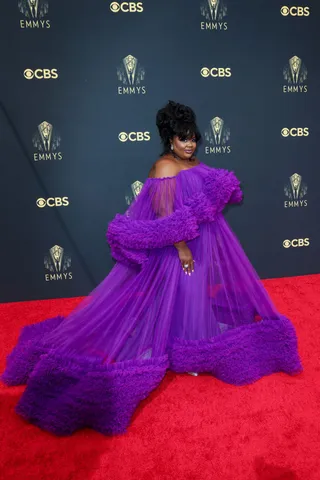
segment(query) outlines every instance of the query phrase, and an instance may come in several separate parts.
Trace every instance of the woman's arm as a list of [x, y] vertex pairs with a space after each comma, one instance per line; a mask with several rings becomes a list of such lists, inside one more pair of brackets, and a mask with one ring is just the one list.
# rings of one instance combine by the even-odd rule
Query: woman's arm
[[[172, 177], [176, 176], [179, 171], [178, 167], [176, 163], [169, 159], [164, 158], [157, 161], [154, 165], [150, 171], [149, 176], [151, 174], [153, 178], [159, 178]], [[185, 240], [174, 244], [177, 250], [182, 250], [187, 247]], [[174, 205], [170, 205], [166, 204], [168, 205], [163, 205], [162, 209], [162, 213], [166, 215], [168, 214], [168, 210], [172, 210]]]
[[[176, 163], [169, 159], [161, 159], [154, 165], [154, 169], [152, 173], [155, 178], [175, 177], [178, 173], [179, 169]], [[194, 262], [192, 254], [190, 250], [185, 241], [181, 241], [174, 244], [175, 248], [177, 249], [181, 265], [186, 274], [190, 275], [194, 270]], [[165, 203], [162, 207], [160, 213], [167, 215], [173, 212], [173, 203], [175, 192], [168, 192], [168, 194], [164, 200]], [[188, 267], [184, 267], [184, 265], [188, 265]]]

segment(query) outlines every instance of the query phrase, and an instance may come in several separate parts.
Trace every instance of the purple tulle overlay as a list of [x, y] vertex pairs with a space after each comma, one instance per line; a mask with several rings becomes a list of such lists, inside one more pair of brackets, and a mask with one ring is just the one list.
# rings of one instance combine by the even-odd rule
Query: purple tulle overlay
[[[233, 172], [200, 165], [180, 173], [176, 176], [158, 179], [148, 178], [138, 196], [123, 215], [117, 214], [108, 226], [107, 237], [113, 257], [117, 262], [107, 277], [66, 317], [55, 317], [23, 328], [16, 346], [8, 357], [2, 380], [9, 385], [28, 384], [15, 410], [25, 419], [56, 435], [69, 435], [82, 427], [90, 427], [108, 436], [125, 432], [139, 403], [157, 387], [168, 369], [178, 372], [204, 372], [232, 385], [246, 385], [277, 371], [293, 375], [302, 371], [295, 330], [290, 320], [277, 311], [235, 235], [221, 213], [227, 204], [240, 202], [242, 198], [239, 182]], [[184, 274], [174, 243], [185, 240], [195, 258], [195, 272], [190, 276]]]

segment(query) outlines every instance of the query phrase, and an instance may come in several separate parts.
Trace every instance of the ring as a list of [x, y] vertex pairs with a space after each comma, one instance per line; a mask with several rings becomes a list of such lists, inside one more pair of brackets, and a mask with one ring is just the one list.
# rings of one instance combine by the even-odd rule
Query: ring
[[184, 268], [188, 268], [189, 266], [189, 264], [184, 264]]

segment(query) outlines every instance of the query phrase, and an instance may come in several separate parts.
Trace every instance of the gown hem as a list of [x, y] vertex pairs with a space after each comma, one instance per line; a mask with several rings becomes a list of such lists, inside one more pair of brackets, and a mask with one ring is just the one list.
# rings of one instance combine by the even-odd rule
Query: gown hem
[[168, 369], [178, 373], [193, 371], [200, 373], [207, 373], [228, 384], [239, 386], [252, 383], [264, 376], [279, 372], [295, 375], [303, 371], [297, 350], [297, 340], [295, 330], [290, 320], [283, 316], [277, 319], [263, 319], [253, 324], [240, 326], [209, 339], [191, 340], [175, 338], [165, 354], [157, 357], [132, 359], [110, 363], [104, 363], [106, 359], [90, 356], [68, 354], [49, 347], [43, 342], [43, 337], [50, 328], [55, 329], [65, 318], [58, 316], [40, 323], [27, 326], [23, 328], [16, 346], [7, 359], [7, 368], [1, 378], [7, 385], [28, 384], [25, 391], [16, 407], [16, 412], [25, 419], [41, 428], [59, 436], [69, 435], [81, 428], [89, 427], [105, 435], [111, 435], [124, 433], [138, 404], [150, 394], [160, 383]]

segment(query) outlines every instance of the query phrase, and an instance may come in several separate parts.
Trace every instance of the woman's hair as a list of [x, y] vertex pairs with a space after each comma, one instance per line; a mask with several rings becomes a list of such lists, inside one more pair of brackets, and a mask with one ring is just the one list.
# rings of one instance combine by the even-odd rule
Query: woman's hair
[[196, 118], [195, 114], [191, 108], [187, 106], [171, 101], [169, 101], [166, 106], [157, 112], [156, 123], [164, 148], [164, 154], [170, 151], [170, 140], [176, 135], [182, 140], [195, 136], [197, 142], [202, 138], [196, 123]]

